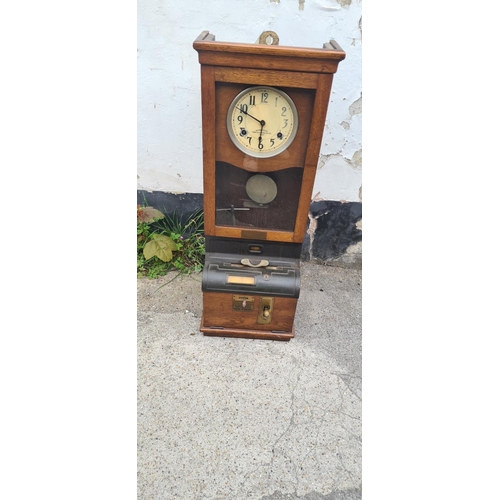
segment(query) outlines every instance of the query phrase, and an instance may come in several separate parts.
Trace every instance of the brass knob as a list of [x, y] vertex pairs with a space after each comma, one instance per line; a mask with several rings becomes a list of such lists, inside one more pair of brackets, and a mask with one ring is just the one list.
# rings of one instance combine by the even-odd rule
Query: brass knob
[[268, 318], [270, 314], [270, 310], [269, 306], [265, 306], [263, 309], [263, 314], [264, 318]]

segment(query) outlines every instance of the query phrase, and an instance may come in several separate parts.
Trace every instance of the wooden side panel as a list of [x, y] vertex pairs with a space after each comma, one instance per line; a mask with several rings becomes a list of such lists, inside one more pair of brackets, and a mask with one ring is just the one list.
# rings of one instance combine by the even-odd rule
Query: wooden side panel
[[330, 96], [333, 78], [333, 75], [329, 74], [322, 75], [319, 75], [318, 87], [314, 104], [311, 129], [310, 130], [308, 146], [306, 156], [306, 166], [313, 165], [316, 167], [320, 151]]
[[215, 149], [216, 141], [215, 130], [213, 126], [216, 107], [215, 84], [215, 75], [214, 68], [210, 66], [201, 66], [201, 85], [202, 107], [202, 134], [203, 156], [203, 175], [204, 197], [204, 231], [206, 235], [215, 235]]
[[272, 322], [269, 324], [257, 324], [258, 306], [261, 296], [255, 296], [255, 306], [253, 311], [237, 311], [233, 310], [233, 294], [229, 293], [207, 292], [203, 292], [203, 322], [202, 326], [205, 330], [211, 327], [222, 327], [227, 330], [235, 329], [239, 330], [274, 331], [292, 332], [295, 313], [297, 303], [297, 299], [282, 297], [274, 297], [274, 305], [272, 315]]
[[304, 237], [311, 200], [317, 166], [328, 107], [333, 77], [333, 74], [321, 74], [319, 78], [312, 116], [312, 121], [306, 155], [302, 186], [299, 202], [298, 211], [294, 233], [294, 242], [302, 242]]

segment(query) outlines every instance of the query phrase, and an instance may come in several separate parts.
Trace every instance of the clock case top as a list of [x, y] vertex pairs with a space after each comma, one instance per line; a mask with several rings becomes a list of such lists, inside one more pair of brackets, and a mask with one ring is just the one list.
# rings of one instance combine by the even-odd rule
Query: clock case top
[[[205, 234], [209, 236], [295, 243], [303, 242], [330, 95], [333, 77], [339, 64], [345, 57], [345, 53], [333, 40], [324, 44], [322, 49], [225, 42], [219, 42], [207, 31], [203, 31], [192, 46], [198, 52], [201, 68], [202, 122]], [[274, 157], [257, 159], [247, 155], [235, 146], [228, 135], [226, 125], [228, 108], [237, 94], [250, 86], [270, 86], [283, 90], [292, 98], [299, 112], [299, 127], [294, 140], [288, 149]], [[301, 169], [294, 186], [294, 208], [292, 212], [285, 204], [281, 211], [293, 219], [282, 226], [258, 227], [243, 227], [222, 223], [217, 216], [216, 195], [218, 178], [221, 184], [227, 178], [228, 164], [248, 174], [261, 173], [285, 179], [290, 176], [284, 170]]]

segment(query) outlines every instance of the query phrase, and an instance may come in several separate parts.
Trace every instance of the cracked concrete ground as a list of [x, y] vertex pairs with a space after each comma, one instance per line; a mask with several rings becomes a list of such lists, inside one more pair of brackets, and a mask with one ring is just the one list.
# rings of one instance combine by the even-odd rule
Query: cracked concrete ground
[[212, 337], [205, 336], [199, 332], [202, 309], [201, 276], [178, 278], [158, 290], [159, 286], [172, 279], [172, 275], [155, 280], [138, 279], [138, 500], [223, 500], [255, 499], [264, 500], [352, 500], [361, 498], [361, 271], [301, 263], [301, 291], [295, 321], [295, 338], [288, 342]]

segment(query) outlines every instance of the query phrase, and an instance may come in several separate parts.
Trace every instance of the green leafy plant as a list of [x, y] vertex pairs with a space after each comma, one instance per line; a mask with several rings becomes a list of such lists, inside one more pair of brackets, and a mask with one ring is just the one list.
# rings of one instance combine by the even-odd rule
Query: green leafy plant
[[203, 211], [197, 211], [193, 214], [183, 223], [180, 217], [175, 214], [171, 216], [166, 216], [158, 210], [151, 207], [138, 205], [137, 210], [137, 271], [139, 277], [146, 276], [150, 278], [156, 278], [173, 270], [177, 270], [178, 274], [188, 274], [200, 272], [203, 268], [205, 249], [205, 240], [203, 234]]

